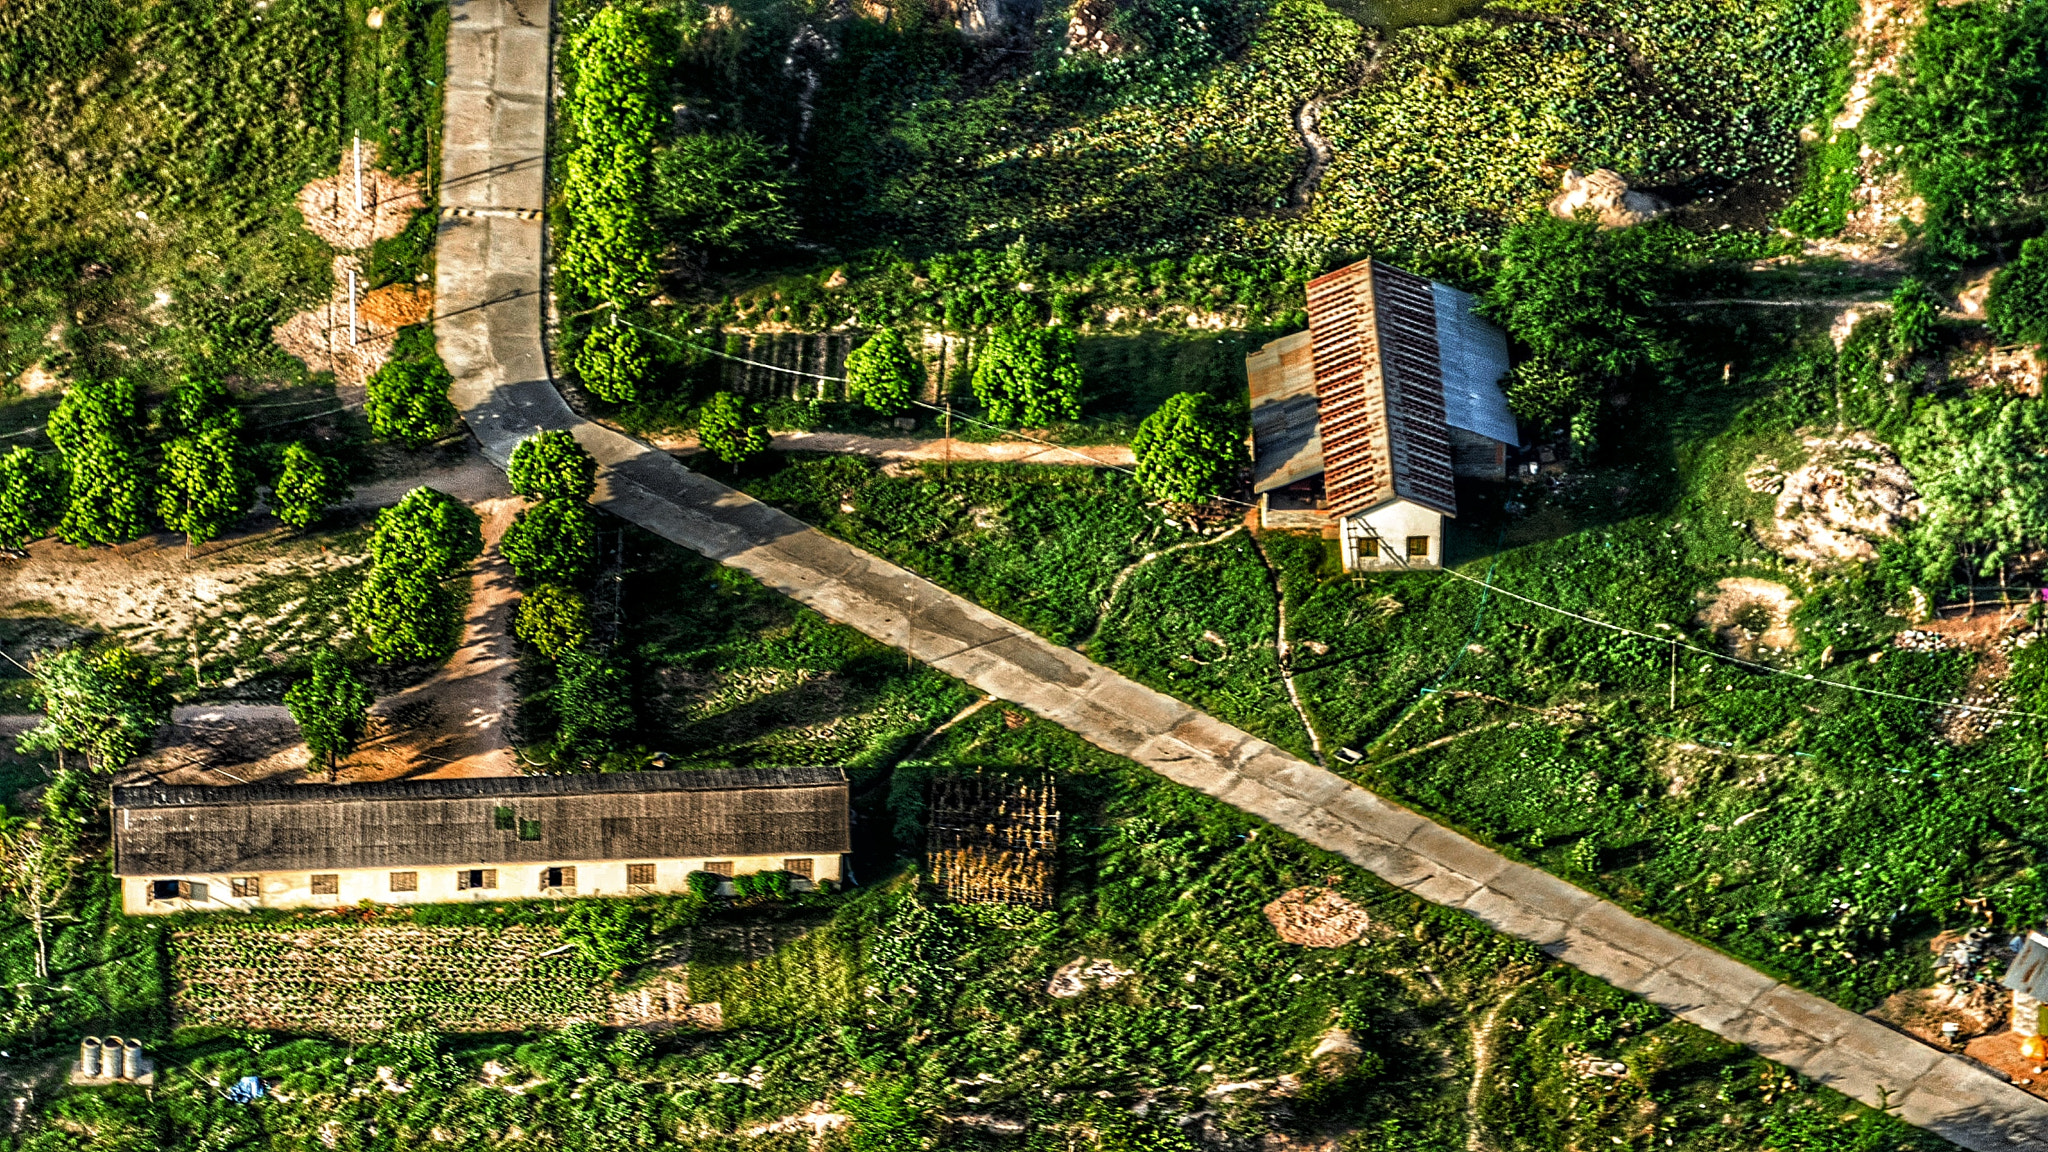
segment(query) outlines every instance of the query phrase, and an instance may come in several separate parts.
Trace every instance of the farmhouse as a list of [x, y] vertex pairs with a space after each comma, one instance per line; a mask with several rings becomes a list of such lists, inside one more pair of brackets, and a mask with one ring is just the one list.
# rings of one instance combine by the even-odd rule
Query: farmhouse
[[841, 856], [850, 850], [848, 784], [839, 768], [802, 767], [748, 770], [658, 771], [577, 776], [400, 780], [345, 786], [257, 784], [216, 787], [149, 784], [112, 789], [115, 865], [126, 913], [348, 906], [361, 902], [418, 903], [578, 895], [626, 896], [687, 891], [691, 871], [731, 876], [781, 869], [802, 883], [841, 879]]
[[1519, 444], [1518, 428], [1498, 383], [1509, 367], [1505, 334], [1474, 315], [1470, 294], [1369, 259], [1317, 278], [1306, 286], [1310, 328], [1269, 343], [1248, 356], [1255, 488], [1264, 527], [1335, 530], [1347, 570], [1440, 566], [1443, 518], [1457, 514], [1454, 476], [1505, 479], [1507, 446]]

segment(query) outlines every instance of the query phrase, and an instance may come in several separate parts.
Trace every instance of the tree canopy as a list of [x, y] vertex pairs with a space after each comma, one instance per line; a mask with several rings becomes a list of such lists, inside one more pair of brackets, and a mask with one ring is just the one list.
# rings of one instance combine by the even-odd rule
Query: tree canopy
[[170, 530], [185, 533], [191, 543], [201, 543], [213, 539], [244, 514], [253, 492], [254, 478], [243, 462], [241, 445], [234, 428], [219, 422], [206, 430], [165, 443], [158, 488], [158, 514]]
[[500, 541], [499, 550], [520, 580], [530, 583], [575, 584], [587, 578], [598, 566], [596, 518], [587, 504], [569, 499], [550, 499], [519, 513]]
[[560, 250], [560, 267], [574, 292], [592, 303], [629, 304], [651, 291], [656, 273], [656, 239], [646, 202], [656, 134], [661, 118], [654, 99], [655, 54], [644, 16], [629, 7], [613, 5], [599, 9], [586, 26], [568, 41], [575, 77], [565, 105], [574, 130], [565, 164], [564, 196], [569, 218]]
[[304, 441], [297, 441], [287, 446], [283, 452], [281, 468], [272, 492], [272, 504], [279, 520], [292, 527], [302, 529], [309, 527], [320, 519], [330, 505], [348, 495], [348, 489], [341, 479], [339, 467], [318, 453]]
[[617, 404], [627, 404], [635, 400], [651, 366], [641, 335], [636, 329], [623, 325], [600, 323], [591, 329], [577, 355], [576, 371], [585, 389], [602, 400]]
[[993, 422], [1009, 425], [1044, 426], [1061, 419], [1079, 418], [1082, 377], [1077, 357], [1078, 337], [1072, 329], [1036, 329], [1007, 326], [998, 328], [973, 364], [972, 391]]
[[65, 455], [69, 473], [67, 506], [55, 533], [65, 542], [83, 547], [97, 543], [118, 543], [138, 538], [150, 530], [153, 498], [150, 466], [139, 450], [123, 437], [100, 433]]
[[1141, 422], [1132, 442], [1139, 484], [1158, 499], [1184, 503], [1204, 502], [1231, 488], [1248, 457], [1240, 424], [1206, 393], [1182, 392], [1171, 397]]
[[540, 650], [548, 659], [558, 659], [563, 652], [583, 646], [589, 639], [592, 633], [588, 601], [581, 593], [558, 584], [541, 584], [525, 594], [519, 603], [514, 625], [515, 636]]
[[1958, 230], [1986, 227], [2039, 212], [2035, 201], [2048, 173], [2048, 0], [2022, 0], [2009, 4], [1934, 5], [1926, 10], [1925, 24], [1910, 39], [1896, 75], [1879, 74], [1865, 131], [1873, 145], [1897, 160], [1927, 205], [1926, 227], [1932, 248], [1951, 257], [1969, 257], [1976, 249]]
[[150, 661], [127, 647], [111, 646], [93, 649], [73, 648], [39, 657], [32, 669], [34, 697], [45, 722], [19, 737], [18, 746], [24, 752], [63, 752], [66, 748], [86, 753], [91, 770], [113, 772], [150, 746], [162, 724], [170, 718], [172, 699], [164, 674]]
[[459, 645], [463, 626], [461, 611], [464, 597], [444, 581], [384, 566], [374, 566], [350, 600], [351, 617], [357, 629], [368, 637], [371, 651], [379, 660], [392, 663], [436, 663], [446, 660]]
[[1486, 316], [1555, 368], [1571, 373], [1620, 377], [1675, 355], [1672, 344], [1654, 310], [1683, 261], [1685, 233], [1659, 222], [1605, 232], [1592, 222], [1542, 217], [1511, 229], [1499, 249], [1500, 265], [1480, 307]]
[[558, 679], [552, 698], [558, 722], [557, 757], [588, 765], [622, 749], [635, 724], [629, 678], [612, 656], [581, 649], [563, 651], [557, 662]]
[[57, 462], [26, 447], [16, 446], [0, 456], [0, 547], [19, 549], [49, 533], [63, 514], [64, 477]]
[[368, 379], [364, 412], [375, 436], [413, 448], [421, 448], [447, 435], [459, 414], [447, 393], [453, 379], [437, 357], [430, 359], [392, 359]]
[[514, 492], [530, 499], [555, 499], [586, 500], [594, 493], [597, 463], [568, 430], [555, 429], [538, 432], [524, 439], [515, 447], [508, 466], [508, 478]]
[[316, 760], [325, 762], [330, 780], [335, 776], [338, 759], [351, 753], [364, 733], [373, 696], [344, 659], [332, 648], [323, 647], [314, 653], [308, 675], [291, 686], [284, 695], [286, 705]]
[[2048, 237], [2037, 237], [2024, 242], [2016, 259], [2000, 270], [1993, 278], [1985, 304], [1987, 317], [1992, 327], [2005, 339], [2039, 345], [2048, 343]]
[[187, 376], [172, 394], [159, 413], [159, 419], [166, 433], [173, 438], [193, 437], [219, 428], [232, 433], [242, 430], [243, 417], [232, 395], [221, 381], [210, 376]]
[[1924, 512], [1910, 534], [1920, 581], [1945, 588], [1957, 561], [1967, 552], [1978, 575], [1988, 575], [2048, 540], [2048, 412], [2038, 400], [1983, 393], [1929, 405], [1926, 417], [1901, 444], [1906, 462], [1920, 489]]
[[450, 577], [477, 557], [483, 548], [480, 518], [471, 508], [430, 486], [412, 489], [395, 505], [380, 512], [373, 527], [370, 550], [375, 566], [438, 581]]
[[47, 421], [46, 434], [66, 459], [73, 459], [82, 451], [109, 437], [123, 444], [133, 444], [141, 426], [137, 391], [131, 381], [118, 378], [109, 380], [79, 380], [71, 384], [63, 399]]
[[924, 368], [895, 328], [882, 328], [849, 355], [846, 362], [847, 390], [849, 397], [876, 411], [894, 414], [908, 407], [924, 383]]
[[771, 442], [769, 431], [755, 407], [731, 392], [717, 392], [704, 404], [699, 417], [698, 431], [702, 446], [728, 465], [741, 463], [765, 450]]

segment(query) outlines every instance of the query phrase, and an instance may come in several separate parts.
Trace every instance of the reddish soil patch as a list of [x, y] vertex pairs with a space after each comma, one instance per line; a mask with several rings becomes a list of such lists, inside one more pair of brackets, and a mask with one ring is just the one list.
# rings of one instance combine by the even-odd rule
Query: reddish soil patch
[[1297, 888], [1286, 893], [1265, 906], [1263, 912], [1283, 941], [1309, 947], [1339, 947], [1355, 942], [1364, 934], [1370, 923], [1366, 910], [1334, 891], [1327, 889]]
[[1971, 1040], [1963, 1049], [1966, 1055], [2011, 1078], [2013, 1085], [2040, 1097], [2048, 1098], [2048, 1065], [2042, 1061], [2025, 1059], [2020, 1053], [2021, 1036], [2009, 1031], [2000, 1031]]

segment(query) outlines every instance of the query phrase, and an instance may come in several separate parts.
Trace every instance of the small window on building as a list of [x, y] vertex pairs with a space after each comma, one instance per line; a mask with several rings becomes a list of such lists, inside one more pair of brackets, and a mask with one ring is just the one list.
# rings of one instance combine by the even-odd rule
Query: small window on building
[[458, 890], [481, 889], [494, 889], [497, 885], [497, 872], [492, 869], [471, 869], [458, 872]]
[[415, 871], [391, 872], [389, 876], [390, 891], [396, 893], [409, 893], [418, 891], [418, 873]]
[[177, 899], [181, 897], [181, 887], [183, 882], [175, 879], [152, 881], [150, 887], [150, 897], [151, 901]]
[[808, 880], [813, 879], [814, 865], [813, 858], [805, 857], [803, 858], [786, 858], [783, 862], [783, 871], [795, 876]]
[[499, 830], [513, 830], [516, 826], [515, 810], [510, 807], [494, 807], [494, 829]]
[[703, 870], [727, 878], [734, 876], [734, 861], [707, 861]]
[[232, 895], [237, 898], [255, 898], [260, 896], [260, 877], [237, 877], [231, 879], [231, 887]]
[[627, 881], [628, 885], [651, 886], [656, 883], [656, 869], [654, 863], [636, 863], [627, 865]]
[[310, 881], [312, 895], [339, 895], [339, 874], [313, 874]]
[[522, 841], [537, 841], [541, 839], [541, 822], [537, 819], [533, 820], [519, 819], [518, 824], [518, 839]]
[[1407, 555], [1409, 559], [1426, 559], [1429, 554], [1429, 537], [1422, 535], [1415, 535], [1407, 537]]
[[196, 902], [206, 902], [209, 898], [208, 885], [202, 881], [186, 881], [183, 885], [181, 894], [187, 899]]
[[1365, 537], [1357, 541], [1357, 555], [1363, 559], [1378, 558], [1380, 541], [1375, 537]]
[[542, 869], [542, 889], [573, 889], [576, 885], [576, 869], [572, 866], [559, 866]]

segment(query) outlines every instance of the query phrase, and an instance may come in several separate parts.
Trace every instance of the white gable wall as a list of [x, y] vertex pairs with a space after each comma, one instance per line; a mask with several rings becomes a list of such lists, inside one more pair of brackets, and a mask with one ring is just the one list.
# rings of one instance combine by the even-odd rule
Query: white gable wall
[[[1444, 516], [1436, 510], [1398, 499], [1345, 519], [1340, 527], [1340, 545], [1345, 569], [1359, 571], [1399, 570], [1413, 568], [1436, 568], [1441, 566]], [[1415, 559], [1408, 558], [1407, 545], [1412, 536], [1426, 539], [1426, 555]], [[1379, 541], [1377, 556], [1363, 556], [1362, 542], [1375, 538]]]

